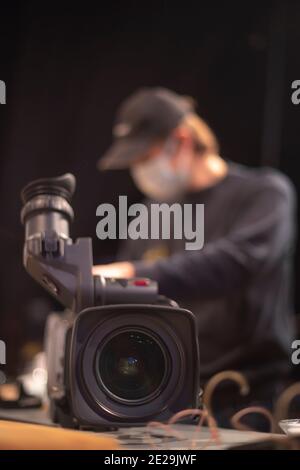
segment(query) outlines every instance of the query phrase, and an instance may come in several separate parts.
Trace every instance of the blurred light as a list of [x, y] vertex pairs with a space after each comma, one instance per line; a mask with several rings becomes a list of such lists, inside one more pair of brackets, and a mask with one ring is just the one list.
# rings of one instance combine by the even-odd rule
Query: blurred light
[[42, 368], [35, 368], [32, 373], [32, 377], [34, 381], [41, 385], [43, 385], [47, 384], [47, 373], [46, 369]]

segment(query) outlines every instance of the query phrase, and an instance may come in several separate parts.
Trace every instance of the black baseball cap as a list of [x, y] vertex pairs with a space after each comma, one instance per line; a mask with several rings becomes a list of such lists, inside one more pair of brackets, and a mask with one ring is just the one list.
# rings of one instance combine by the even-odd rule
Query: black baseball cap
[[146, 153], [149, 147], [158, 140], [166, 138], [172, 130], [176, 128], [184, 116], [194, 110], [193, 100], [188, 97], [179, 95], [172, 91], [164, 88], [142, 88], [130, 96], [122, 103], [117, 111], [115, 123], [113, 129], [113, 134], [114, 140], [111, 146], [103, 156], [98, 161], [97, 166], [99, 170], [116, 169], [122, 169], [128, 167], [142, 155]]

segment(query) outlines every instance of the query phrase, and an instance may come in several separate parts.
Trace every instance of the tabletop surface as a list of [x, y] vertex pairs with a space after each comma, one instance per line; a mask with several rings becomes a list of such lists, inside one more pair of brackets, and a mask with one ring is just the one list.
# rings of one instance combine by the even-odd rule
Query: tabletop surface
[[[123, 428], [105, 433], [117, 440], [118, 445], [121, 449], [144, 450], [183, 450], [192, 449], [196, 450], [205, 449], [225, 449], [231, 446], [235, 446], [263, 441], [269, 438], [271, 434], [245, 431], [240, 431], [228, 429], [218, 429], [216, 435], [212, 435], [209, 429], [205, 427], [200, 428], [195, 425], [177, 424], [170, 427], [163, 426], [155, 427], [144, 426], [142, 427], [133, 427]], [[54, 426], [48, 417], [46, 412], [38, 409], [32, 410], [6, 410], [0, 409], [0, 419], [34, 423], [53, 427]]]

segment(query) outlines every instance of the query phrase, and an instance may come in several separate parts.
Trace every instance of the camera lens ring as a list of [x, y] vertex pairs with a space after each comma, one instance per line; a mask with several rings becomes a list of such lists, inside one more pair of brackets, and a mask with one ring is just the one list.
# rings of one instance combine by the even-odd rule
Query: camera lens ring
[[[162, 310], [171, 310], [170, 307], [139, 305], [130, 306], [120, 305], [116, 306], [106, 306], [105, 311], [110, 314], [104, 317], [102, 321], [98, 314], [99, 321], [80, 349], [80, 354], [76, 361], [77, 365], [75, 371], [77, 384], [86, 401], [96, 414], [103, 413], [111, 421], [122, 421], [126, 422], [130, 419], [136, 422], [148, 420], [159, 413], [169, 413], [168, 411], [175, 403], [184, 386], [183, 364], [185, 364], [185, 352], [181, 342], [170, 326], [158, 315], [152, 315]], [[155, 332], [159, 331], [160, 336], [166, 345], [171, 357], [171, 373], [167, 384], [161, 394], [148, 403], [130, 405], [117, 402], [110, 397], [100, 388], [94, 372], [94, 356], [100, 342], [112, 329], [112, 322], [116, 328], [126, 326], [130, 323], [139, 326], [146, 327]], [[132, 313], [132, 308], [139, 309], [137, 313]], [[99, 313], [99, 308], [95, 308], [95, 312]]]
[[[167, 348], [162, 339], [152, 331], [147, 328], [142, 327], [138, 327], [135, 325], [134, 325], [114, 330], [110, 334], [105, 337], [96, 352], [94, 366], [96, 375], [100, 385], [107, 394], [114, 400], [120, 403], [132, 405], [137, 404], [141, 405], [149, 402], [162, 393], [162, 391], [169, 378], [171, 367], [171, 359]], [[133, 335], [137, 334], [144, 335], [153, 341], [155, 346], [158, 346], [162, 358], [164, 363], [164, 370], [161, 378], [153, 391], [140, 398], [125, 398], [113, 393], [111, 389], [107, 386], [97, 366], [101, 359], [101, 354], [103, 354], [104, 350], [111, 341], [116, 338], [120, 338], [120, 336], [127, 333]]]

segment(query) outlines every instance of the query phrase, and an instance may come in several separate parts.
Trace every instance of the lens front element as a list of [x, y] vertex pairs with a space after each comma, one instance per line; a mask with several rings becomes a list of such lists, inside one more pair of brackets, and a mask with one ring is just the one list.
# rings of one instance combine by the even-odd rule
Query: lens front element
[[160, 392], [168, 374], [169, 366], [169, 362], [166, 348], [160, 339], [156, 337], [150, 332], [141, 329], [126, 329], [126, 331], [117, 332], [105, 341], [98, 349], [96, 356], [96, 374], [101, 385], [109, 394], [118, 400], [134, 402], [147, 401]]

